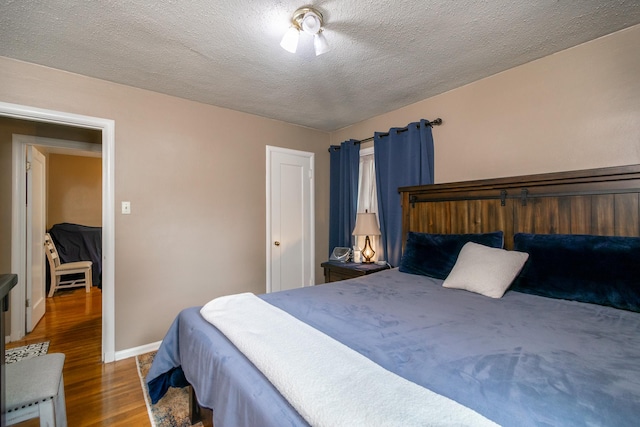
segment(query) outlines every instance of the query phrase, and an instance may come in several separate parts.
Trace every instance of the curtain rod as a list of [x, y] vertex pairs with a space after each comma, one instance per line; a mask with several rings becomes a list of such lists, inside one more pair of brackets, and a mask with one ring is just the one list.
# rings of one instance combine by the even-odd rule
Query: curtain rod
[[[432, 121], [427, 121], [427, 125], [432, 127], [442, 125], [443, 121], [441, 118], [437, 118]], [[374, 136], [357, 141], [355, 141], [354, 144], [360, 144], [374, 140]], [[406, 127], [398, 129], [398, 132], [403, 132], [408, 130], [408, 127]], [[387, 136], [390, 134], [388, 133], [381, 133], [380, 136]], [[339, 149], [341, 147], [337, 146], [335, 148]], [[330, 148], [329, 151], [331, 150]]]

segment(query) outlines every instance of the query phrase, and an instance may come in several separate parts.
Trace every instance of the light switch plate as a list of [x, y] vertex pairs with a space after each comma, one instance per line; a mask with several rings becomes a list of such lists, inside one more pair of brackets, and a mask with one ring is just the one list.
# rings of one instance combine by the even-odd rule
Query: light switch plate
[[122, 214], [131, 214], [131, 203], [128, 201], [122, 201], [121, 206], [121, 210]]

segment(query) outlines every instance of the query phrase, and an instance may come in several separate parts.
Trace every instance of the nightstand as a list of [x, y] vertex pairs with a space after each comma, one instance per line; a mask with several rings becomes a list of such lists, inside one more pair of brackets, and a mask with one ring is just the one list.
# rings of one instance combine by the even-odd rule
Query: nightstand
[[380, 265], [373, 263], [366, 264], [364, 263], [359, 263], [331, 261], [328, 261], [321, 264], [324, 269], [325, 283], [327, 283], [349, 279], [359, 277], [391, 268], [387, 265]]

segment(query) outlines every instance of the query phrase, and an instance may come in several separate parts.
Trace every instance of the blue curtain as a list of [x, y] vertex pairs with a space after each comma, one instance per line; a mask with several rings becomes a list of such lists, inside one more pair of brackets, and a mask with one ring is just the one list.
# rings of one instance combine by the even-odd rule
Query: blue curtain
[[409, 124], [406, 129], [394, 128], [390, 129], [388, 134], [374, 133], [374, 152], [378, 198], [378, 216], [380, 224], [382, 252], [380, 259], [385, 259], [393, 266], [399, 265], [402, 253], [402, 222], [401, 201], [398, 188], [404, 186], [431, 184], [434, 182], [434, 147], [431, 127], [428, 121], [423, 120]]
[[355, 224], [357, 209], [359, 163], [360, 146], [355, 139], [343, 142], [340, 146], [330, 146], [330, 206], [329, 229], [329, 255], [335, 247], [353, 247], [353, 238], [352, 234]]

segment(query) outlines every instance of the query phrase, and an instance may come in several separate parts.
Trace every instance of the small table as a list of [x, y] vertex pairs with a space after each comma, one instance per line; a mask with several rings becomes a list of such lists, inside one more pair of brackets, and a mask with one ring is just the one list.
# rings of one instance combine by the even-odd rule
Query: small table
[[328, 261], [321, 264], [324, 269], [325, 283], [327, 283], [349, 279], [358, 277], [382, 271], [390, 268], [388, 264], [380, 265], [373, 263], [359, 263], [332, 261]]

